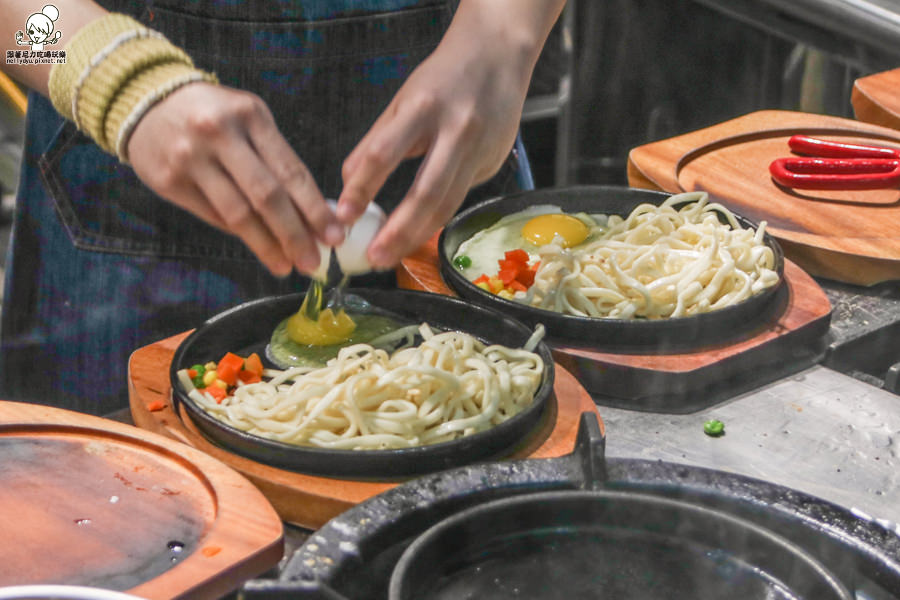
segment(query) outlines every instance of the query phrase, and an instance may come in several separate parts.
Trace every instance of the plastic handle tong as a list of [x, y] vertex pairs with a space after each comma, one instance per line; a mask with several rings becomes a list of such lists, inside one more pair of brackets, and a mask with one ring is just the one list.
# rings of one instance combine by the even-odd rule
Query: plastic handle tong
[[788, 145], [794, 152], [809, 156], [781, 158], [774, 160], [768, 170], [775, 181], [784, 186], [799, 189], [844, 190], [862, 190], [890, 188], [900, 185], [900, 151], [891, 148], [827, 141], [803, 135], [795, 135], [790, 138]]

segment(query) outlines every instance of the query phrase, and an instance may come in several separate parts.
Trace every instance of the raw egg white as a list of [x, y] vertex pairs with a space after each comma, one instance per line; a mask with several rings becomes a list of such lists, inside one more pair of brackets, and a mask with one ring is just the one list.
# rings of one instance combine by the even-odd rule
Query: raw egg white
[[461, 244], [454, 258], [463, 255], [470, 257], [471, 265], [461, 270], [462, 275], [472, 281], [483, 274], [496, 274], [498, 270], [498, 261], [504, 258], [505, 252], [515, 249], [522, 249], [529, 253], [532, 260], [536, 260], [538, 248], [552, 242], [556, 239], [566, 248], [573, 248], [596, 237], [601, 229], [601, 224], [593, 217], [584, 213], [566, 214], [557, 206], [549, 205], [538, 205], [510, 215], [505, 216], [489, 227], [478, 232]]

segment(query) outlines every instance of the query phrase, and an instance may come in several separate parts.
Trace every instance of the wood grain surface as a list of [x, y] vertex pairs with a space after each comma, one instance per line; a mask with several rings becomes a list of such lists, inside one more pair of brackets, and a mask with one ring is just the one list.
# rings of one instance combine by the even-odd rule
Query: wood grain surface
[[831, 191], [793, 190], [779, 186], [769, 177], [768, 166], [775, 158], [792, 155], [786, 142], [794, 134], [806, 134], [837, 141], [877, 145], [900, 149], [900, 131], [836, 117], [785, 111], [760, 111], [680, 136], [636, 147], [629, 152], [628, 173], [630, 186], [674, 192], [704, 190], [733, 210], [756, 222], [767, 221], [767, 229], [782, 245], [787, 256], [811, 274], [853, 284], [870, 285], [900, 278], [900, 190]]
[[[313, 476], [277, 468], [245, 458], [209, 442], [184, 413], [174, 414], [168, 368], [178, 346], [190, 331], [139, 349], [133, 353], [129, 365], [129, 391], [131, 412], [135, 423], [142, 428], [183, 441], [234, 468], [253, 482], [271, 503], [284, 520], [315, 530], [330, 519], [358, 503], [397, 485], [397, 481], [359, 481]], [[505, 458], [511, 459], [522, 458], [552, 458], [570, 453], [574, 447], [580, 415], [584, 412], [598, 412], [590, 396], [567, 371], [557, 366], [555, 373], [554, 399], [537, 429]]]
[[38, 584], [85, 585], [128, 592], [144, 598], [218, 598], [274, 566], [283, 555], [282, 522], [261, 493], [245, 478], [206, 454], [162, 436], [109, 420], [55, 408], [0, 401], [0, 586]]
[[900, 130], [900, 69], [894, 69], [857, 79], [854, 83], [851, 95], [851, 101], [856, 119], [881, 126]]

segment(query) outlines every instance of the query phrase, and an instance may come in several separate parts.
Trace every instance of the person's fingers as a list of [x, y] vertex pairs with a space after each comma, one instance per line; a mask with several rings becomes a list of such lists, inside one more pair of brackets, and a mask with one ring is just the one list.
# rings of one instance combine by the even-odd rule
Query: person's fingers
[[226, 224], [212, 206], [195, 183], [190, 182], [185, 184], [183, 188], [179, 193], [184, 200], [181, 206], [209, 224], [227, 233], [231, 233]]
[[263, 161], [284, 189], [314, 234], [325, 243], [332, 246], [340, 244], [344, 238], [344, 228], [326, 202], [312, 175], [306, 166], [281, 134], [271, 114], [263, 103], [255, 108], [257, 112], [247, 117], [247, 125], [251, 143]]
[[219, 165], [209, 162], [205, 162], [195, 168], [195, 180], [200, 191], [208, 199], [215, 199], [215, 202], [210, 202], [228, 231], [234, 232], [273, 274], [281, 276], [289, 275], [293, 263], [284, 252], [281, 245], [271, 232], [262, 222], [247, 199], [225, 170]]
[[382, 229], [370, 245], [368, 256], [371, 263], [378, 268], [386, 268], [394, 265], [403, 257], [414, 251], [426, 241], [436, 229], [446, 222], [461, 203], [469, 188], [473, 176], [471, 164], [464, 163], [456, 140], [444, 135], [426, 156], [413, 183], [401, 204], [395, 209]]
[[245, 139], [235, 137], [220, 148], [219, 161], [250, 204], [257, 218], [279, 243], [283, 252], [301, 272], [312, 272], [318, 265], [319, 259], [316, 244], [304, 218], [292, 201], [284, 187]]
[[378, 121], [360, 142], [343, 165], [344, 186], [338, 201], [337, 217], [342, 223], [351, 224], [364, 212], [366, 207], [375, 197], [389, 176], [405, 158], [414, 153], [424, 132], [423, 121], [414, 114]]

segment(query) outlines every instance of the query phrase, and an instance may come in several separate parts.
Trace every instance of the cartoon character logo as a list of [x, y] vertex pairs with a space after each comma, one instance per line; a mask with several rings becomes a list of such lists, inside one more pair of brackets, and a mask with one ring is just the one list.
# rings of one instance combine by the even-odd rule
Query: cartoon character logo
[[20, 30], [16, 32], [16, 43], [19, 45], [31, 45], [31, 49], [36, 52], [43, 50], [44, 45], [56, 44], [59, 40], [61, 36], [61, 32], [57, 31], [54, 34], [54, 22], [59, 18], [59, 10], [53, 5], [45, 5], [40, 13], [35, 13], [28, 17], [26, 23], [27, 41], [25, 38], [25, 34]]

